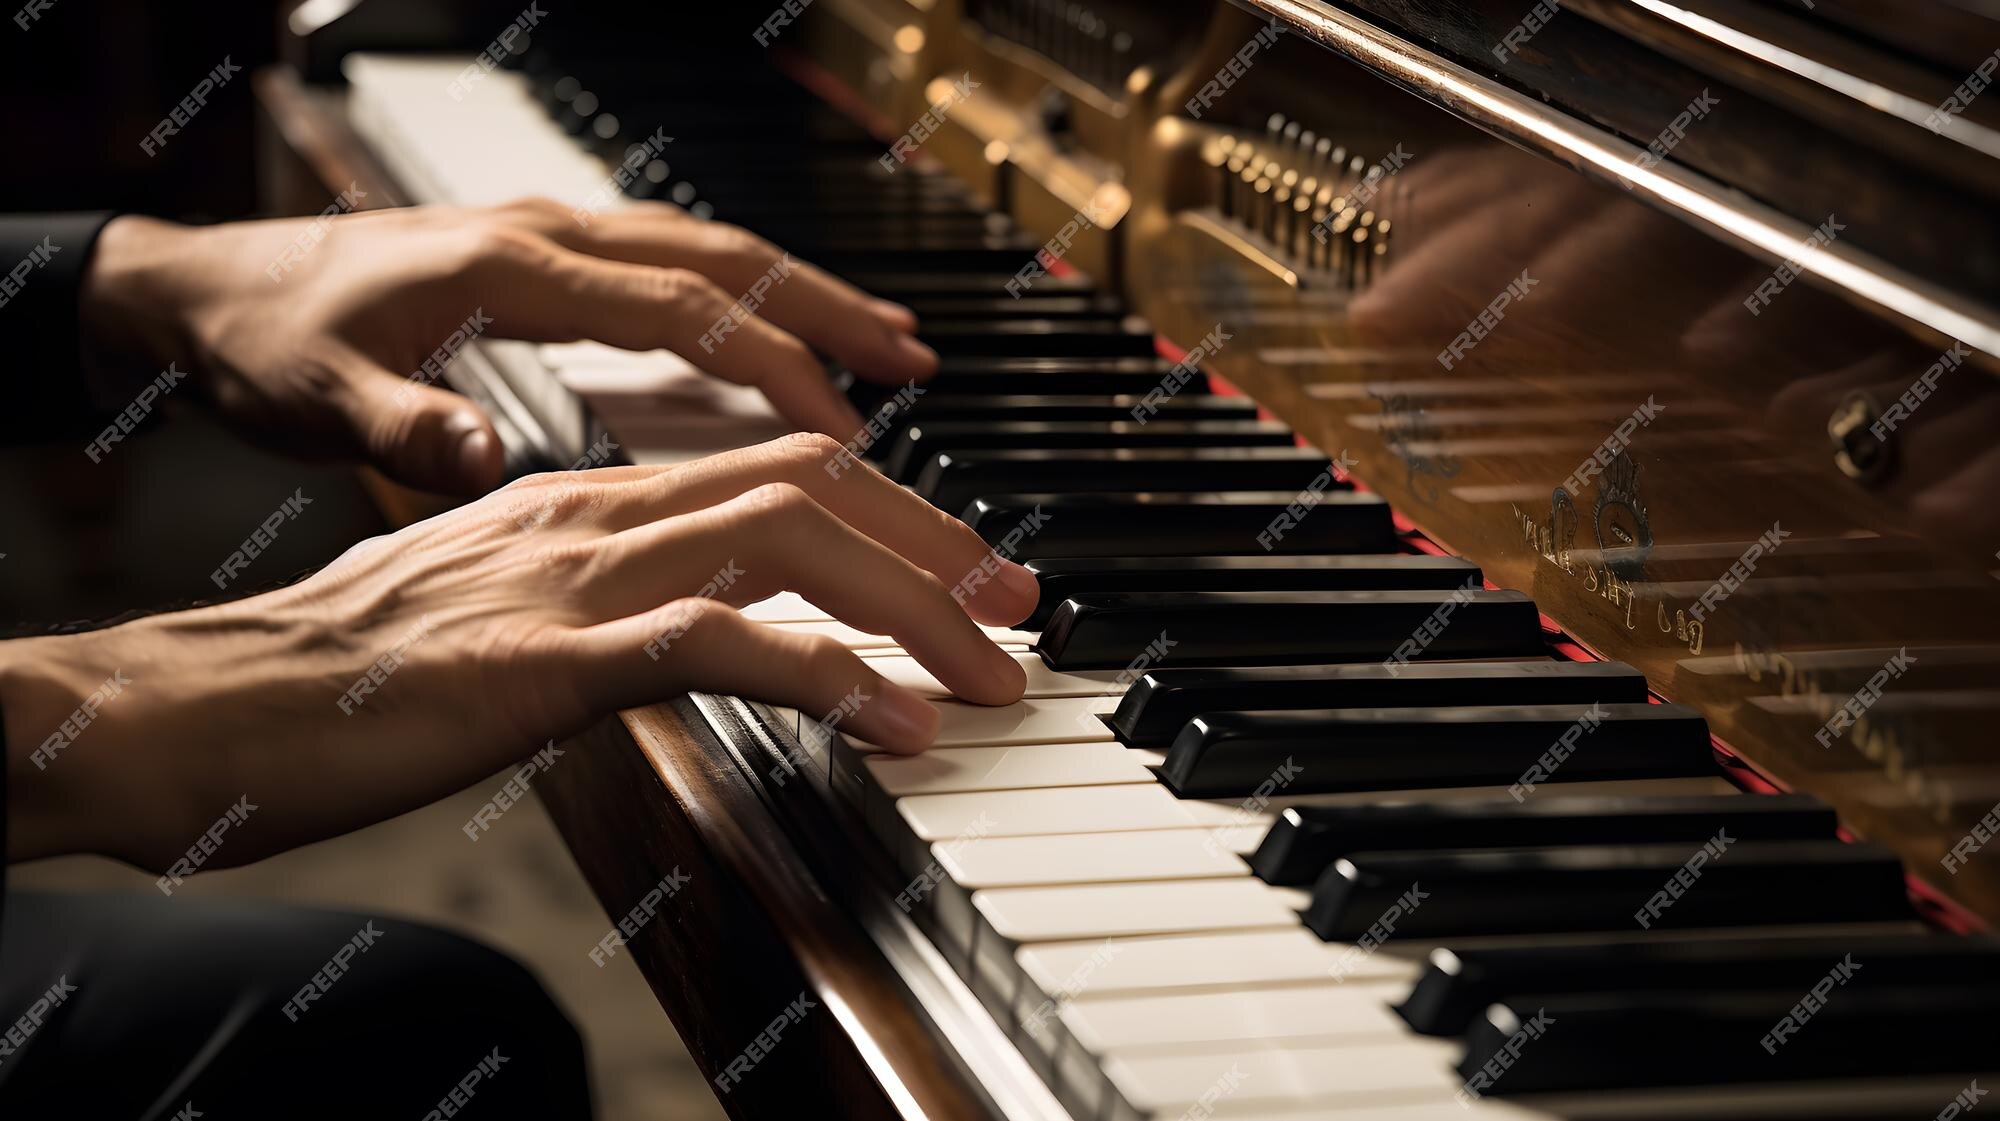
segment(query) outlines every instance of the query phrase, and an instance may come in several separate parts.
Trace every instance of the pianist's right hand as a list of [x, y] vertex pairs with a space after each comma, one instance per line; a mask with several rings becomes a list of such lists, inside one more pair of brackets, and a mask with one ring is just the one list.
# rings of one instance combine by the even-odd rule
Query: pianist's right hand
[[[907, 308], [871, 297], [735, 226], [696, 219], [658, 202], [598, 214], [582, 225], [570, 209], [543, 198], [490, 207], [412, 207], [319, 218], [227, 223], [197, 229], [134, 215], [112, 219], [97, 240], [80, 302], [102, 378], [149, 380], [171, 362], [190, 375], [199, 395], [243, 434], [286, 453], [365, 458], [399, 481], [434, 491], [477, 494], [500, 481], [500, 442], [477, 407], [420, 376], [445, 342], [470, 324], [496, 337], [548, 342], [594, 339], [627, 349], [672, 349], [716, 376], [756, 388], [798, 429], [852, 439], [863, 421], [826, 376], [815, 350], [831, 355], [861, 376], [895, 386], [934, 374], [938, 357], [912, 335], [916, 318]], [[109, 396], [128, 400], [137, 384]]]
[[992, 553], [975, 533], [860, 463], [827, 470], [842, 446], [826, 436], [801, 435], [675, 467], [627, 467], [529, 477], [448, 513], [357, 545], [320, 572], [293, 586], [220, 605], [149, 617], [98, 632], [0, 642], [0, 714], [4, 714], [9, 788], [8, 859], [96, 851], [160, 870], [241, 798], [257, 806], [210, 863], [237, 864], [390, 817], [455, 791], [612, 711], [699, 689], [794, 706], [813, 720], [840, 712], [839, 728], [898, 752], [920, 751], [936, 736], [938, 712], [835, 641], [751, 623], [731, 607], [793, 589], [855, 628], [893, 636], [959, 698], [998, 705], [1020, 698], [1024, 671], [973, 625], [1018, 623], [1037, 599], [1033, 575]]

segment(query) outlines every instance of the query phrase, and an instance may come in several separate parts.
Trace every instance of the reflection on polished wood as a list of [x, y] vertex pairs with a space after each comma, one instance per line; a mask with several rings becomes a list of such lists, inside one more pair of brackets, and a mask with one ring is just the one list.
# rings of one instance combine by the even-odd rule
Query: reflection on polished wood
[[[1082, 151], [1131, 195], [1131, 213], [1073, 260], [1122, 282], [1137, 310], [1184, 344], [1221, 328], [1231, 338], [1209, 364], [1328, 453], [1356, 457], [1354, 473], [1448, 550], [1484, 565], [1495, 584], [1523, 589], [1586, 648], [1642, 667], [1662, 695], [1701, 707], [1721, 741], [1779, 783], [1829, 798], [1856, 833], [1894, 845], [1916, 873], [1985, 915], [2000, 919], [2000, 875], [1991, 863], [1947, 875], [1939, 860], [2000, 798], [2000, 756], [1989, 733], [2000, 697], [1977, 686], [2000, 679], [1999, 507], [2000, 315], [1993, 307], [2000, 163], [1876, 105], [1617, 5], [1593, 4], [1537, 33], [1533, 50], [1497, 69], [1485, 53], [1515, 17], [1462, 11], [1448, 19], [1396, 0], [1363, 3], [1364, 18], [1307, 0], [1153, 7], [1147, 21], [1177, 47], [1122, 88], [1076, 92], [1077, 77], [976, 5], [943, 0], [922, 14], [927, 73], [974, 73], [994, 95], [978, 121], [1007, 120], [1007, 151]], [[1057, 171], [1032, 159], [992, 161], [984, 143], [945, 143], [931, 152], [1046, 237], [1073, 215], [1017, 201], [1062, 196]], [[1859, 51], [1821, 28], [1773, 15], [1752, 27], [1772, 43], [1910, 98], [1948, 93], [1914, 66]], [[1661, 161], [1641, 158], [1662, 127], [1701, 90], [1718, 103]], [[1899, 28], [1906, 48], [1945, 67], [1960, 54], [1948, 29], [1919, 22]], [[1212, 84], [1275, 19], [1288, 29], [1217, 97]], [[1936, 392], [1877, 436], [1884, 415], [1926, 374]], [[1074, 107], [1062, 121], [1031, 112], [1052, 90]]]

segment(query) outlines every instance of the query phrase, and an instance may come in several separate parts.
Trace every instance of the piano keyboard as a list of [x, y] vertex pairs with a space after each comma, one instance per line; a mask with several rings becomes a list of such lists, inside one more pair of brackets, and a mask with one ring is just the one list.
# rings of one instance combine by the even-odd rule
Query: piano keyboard
[[[660, 127], [677, 138], [629, 189], [744, 225], [920, 314], [944, 372], [869, 451], [878, 467], [1014, 553], [1041, 579], [1044, 604], [1017, 628], [985, 628], [1028, 672], [1025, 699], [998, 709], [962, 703], [888, 638], [862, 633], [788, 593], [745, 610], [770, 626], [832, 635], [944, 714], [936, 748], [916, 758], [879, 754], [792, 711], [762, 710], [809, 755], [816, 785], [855, 814], [907, 878], [896, 897], [1075, 1121], [1369, 1117], [1385, 1121], [1936, 1116], [1995, 1062], [1988, 1036], [2000, 999], [2000, 957], [1988, 941], [1935, 934], [1918, 921], [1889, 853], [1838, 838], [1832, 813], [1808, 797], [1746, 795], [1724, 777], [1699, 714], [1655, 701], [1630, 667], [1563, 660], [1525, 595], [1485, 588], [1474, 565], [1413, 552], [1378, 501], [1330, 479], [1328, 460], [1194, 374], [1159, 416], [1138, 424], [1131, 407], [1173, 371], [1114, 299], [1075, 277], [1046, 276], [1017, 302], [1005, 290], [1037, 245], [919, 164], [881, 170], [882, 143], [775, 79], [618, 66], [494, 74], [459, 102], [444, 97], [459, 61], [349, 60], [360, 121], [423, 199], [480, 204], [537, 192], [583, 206], [629, 147]], [[581, 345], [516, 352], [589, 399], [638, 462], [672, 462], [772, 421], [752, 395], [709, 380], [678, 358]], [[1257, 538], [1288, 506], [1314, 504], [1271, 548]], [[858, 383], [850, 392], [865, 414], [883, 399]], [[802, 150], [750, 137], [810, 137]]]

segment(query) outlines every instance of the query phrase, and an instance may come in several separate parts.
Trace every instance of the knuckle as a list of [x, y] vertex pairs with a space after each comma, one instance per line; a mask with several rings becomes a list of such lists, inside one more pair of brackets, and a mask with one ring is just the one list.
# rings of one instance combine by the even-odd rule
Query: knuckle
[[816, 635], [806, 638], [802, 660], [810, 673], [818, 675], [831, 676], [845, 671], [856, 657], [842, 642], [829, 636]]
[[538, 222], [566, 217], [567, 212], [561, 204], [550, 198], [538, 195], [516, 198], [494, 208], [494, 212], [504, 218], [519, 221], [524, 220]]
[[795, 521], [817, 510], [817, 504], [803, 488], [789, 482], [775, 482], [762, 485], [744, 493], [738, 501], [749, 518], [761, 520]]
[[756, 265], [761, 268], [766, 267], [779, 256], [775, 246], [761, 237], [740, 227], [724, 223], [711, 223], [708, 232], [715, 248], [724, 253]]
[[817, 432], [795, 432], [772, 442], [777, 457], [781, 465], [790, 472], [795, 472], [808, 481], [815, 481], [823, 465], [845, 450], [843, 443], [826, 434]]
[[682, 636], [711, 634], [720, 626], [724, 625], [717, 601], [706, 597], [686, 597], [666, 603], [658, 610], [657, 617], [664, 631]]
[[701, 274], [685, 268], [666, 268], [654, 270], [651, 274], [654, 297], [664, 303], [683, 306], [698, 311], [711, 312], [727, 306], [728, 301], [719, 288]]

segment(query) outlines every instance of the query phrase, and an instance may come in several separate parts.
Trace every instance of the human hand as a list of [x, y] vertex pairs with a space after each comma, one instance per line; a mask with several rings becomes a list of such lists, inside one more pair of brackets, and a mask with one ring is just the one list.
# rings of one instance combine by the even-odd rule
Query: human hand
[[[834, 641], [749, 622], [732, 607], [792, 589], [852, 626], [893, 637], [962, 699], [1009, 704], [1026, 686], [1022, 669], [973, 625], [1015, 623], [1033, 608], [1037, 589], [1027, 570], [996, 557], [974, 532], [864, 466], [824, 470], [842, 446], [826, 436], [801, 435], [675, 467], [625, 467], [528, 477], [463, 507], [358, 545], [308, 580], [271, 593], [79, 635], [0, 642], [0, 712], [4, 712], [10, 786], [9, 859], [91, 850], [162, 869], [241, 796], [257, 807], [214, 863], [236, 864], [392, 816], [445, 795], [610, 712], [698, 689], [792, 706], [811, 716], [842, 710], [841, 728], [892, 751], [917, 752], [936, 736], [937, 710]], [[106, 680], [122, 681], [87, 720], [72, 719]], [[996, 575], [984, 583], [963, 578], [980, 569]], [[945, 588], [969, 586], [962, 605]]]
[[[550, 199], [530, 199], [488, 208], [424, 207], [192, 228], [140, 217], [117, 217], [101, 233], [81, 297], [86, 336], [100, 343], [99, 365], [143, 369], [145, 378], [175, 360], [225, 419], [247, 435], [293, 453], [365, 458], [398, 480], [424, 489], [475, 494], [499, 482], [502, 454], [496, 435], [476, 406], [417, 375], [446, 341], [470, 322], [477, 333], [542, 342], [593, 339], [628, 349], [670, 348], [723, 379], [759, 388], [785, 418], [802, 429], [849, 439], [863, 421], [828, 380], [814, 350], [829, 354], [862, 376], [896, 385], [933, 374], [937, 356], [910, 335], [916, 320], [906, 307], [872, 298], [736, 227], [697, 219], [662, 203], [600, 214], [586, 228]], [[739, 325], [699, 343], [766, 276], [764, 299]]]

